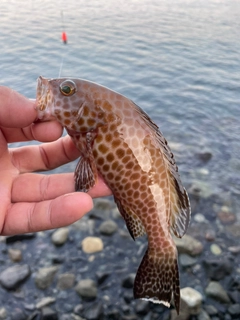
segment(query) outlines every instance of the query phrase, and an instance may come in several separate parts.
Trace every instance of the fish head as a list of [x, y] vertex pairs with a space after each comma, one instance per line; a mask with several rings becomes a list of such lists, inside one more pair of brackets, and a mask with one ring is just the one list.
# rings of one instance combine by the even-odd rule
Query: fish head
[[70, 131], [84, 132], [96, 129], [97, 125], [102, 125], [106, 123], [104, 117], [105, 115], [102, 109], [99, 105], [99, 100], [93, 97], [97, 97], [97, 92], [94, 90], [95, 86], [94, 84], [81, 79], [63, 78], [51, 79], [47, 79], [40, 76], [38, 79], [37, 90], [37, 110], [39, 119], [45, 121], [54, 119], [61, 123], [64, 127]]

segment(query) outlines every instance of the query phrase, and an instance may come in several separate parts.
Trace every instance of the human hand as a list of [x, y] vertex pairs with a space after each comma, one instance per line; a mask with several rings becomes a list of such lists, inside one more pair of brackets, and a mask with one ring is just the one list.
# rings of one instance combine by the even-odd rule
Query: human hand
[[[112, 193], [100, 178], [97, 183], [88, 193], [74, 192], [74, 178], [73, 173], [68, 173], [47, 175], [34, 173], [32, 172], [39, 171], [50, 170], [74, 160], [79, 157], [79, 153], [69, 136], [61, 137], [63, 129], [59, 123], [55, 122], [38, 122], [34, 123], [37, 117], [37, 113], [34, 107], [35, 101], [29, 100], [16, 92], [6, 87], [0, 87], [0, 204], [0, 235], [10, 235], [22, 233], [33, 232], [61, 227], [72, 223], [79, 219], [86, 213], [92, 209], [92, 197], [106, 196]], [[37, 140], [45, 143], [38, 145], [25, 146], [16, 148], [8, 148], [8, 143], [26, 141]]]

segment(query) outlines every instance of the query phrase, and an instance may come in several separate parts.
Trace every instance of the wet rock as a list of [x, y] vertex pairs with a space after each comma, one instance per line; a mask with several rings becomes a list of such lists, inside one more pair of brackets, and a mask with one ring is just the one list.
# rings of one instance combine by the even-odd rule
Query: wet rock
[[103, 250], [103, 243], [101, 239], [102, 238], [94, 237], [86, 237], [82, 242], [82, 250], [86, 253], [93, 253], [98, 252]]
[[203, 298], [201, 294], [196, 290], [192, 288], [188, 287], [184, 287], [186, 288], [181, 289], [181, 300], [186, 302], [185, 303], [187, 304], [189, 312], [192, 315], [198, 315], [200, 312]]
[[189, 194], [194, 196], [197, 198], [201, 198], [205, 199], [210, 198], [210, 196], [214, 194], [213, 188], [209, 182], [204, 182], [199, 180], [195, 180], [192, 185], [188, 190], [188, 192]]
[[109, 235], [109, 236], [116, 232], [118, 228], [117, 224], [112, 220], [107, 220], [105, 221], [101, 224], [99, 228], [99, 232], [104, 235]]
[[177, 313], [175, 309], [171, 310], [171, 315], [170, 319], [173, 320], [188, 320], [190, 319], [190, 315], [188, 306], [185, 301], [181, 299], [180, 308], [179, 316]]
[[226, 230], [232, 235], [237, 238], [240, 238], [240, 223], [236, 222], [235, 224], [226, 226]]
[[205, 239], [208, 241], [214, 241], [216, 237], [216, 234], [214, 230], [207, 230], [205, 235]]
[[45, 297], [43, 298], [36, 304], [36, 308], [39, 309], [40, 309], [49, 305], [50, 304], [54, 303], [56, 300], [55, 298], [51, 297]]
[[175, 243], [177, 247], [179, 253], [185, 253], [190, 255], [193, 256], [199, 255], [203, 250], [203, 246], [201, 242], [192, 237], [188, 235], [184, 235], [184, 237], [180, 239], [175, 237], [174, 238]]
[[107, 310], [105, 314], [106, 315], [106, 319], [116, 320], [120, 320], [121, 318], [121, 316], [119, 310], [115, 309], [111, 309], [113, 310]]
[[199, 312], [197, 319], [200, 320], [211, 320], [210, 316], [208, 314], [205, 310], [200, 310], [200, 314]]
[[100, 210], [104, 211], [111, 210], [113, 207], [113, 202], [111, 200], [107, 199], [99, 199], [101, 198], [94, 200], [94, 209], [96, 210]]
[[204, 308], [207, 313], [209, 316], [213, 316], [218, 314], [218, 310], [212, 305], [205, 305], [205, 308]]
[[49, 287], [52, 283], [55, 275], [58, 270], [58, 267], [56, 266], [50, 266], [52, 267], [47, 267], [39, 269], [35, 277], [35, 283], [38, 288], [43, 290]]
[[204, 152], [198, 153], [196, 155], [198, 159], [202, 160], [201, 161], [206, 163], [207, 162], [212, 158], [212, 153], [208, 151]]
[[206, 273], [209, 279], [218, 281], [222, 279], [226, 276], [232, 273], [233, 267], [232, 263], [227, 259], [226, 258], [223, 258], [219, 259], [204, 259], [203, 261], [203, 265]]
[[7, 317], [7, 310], [3, 307], [1, 308], [0, 309], [0, 320], [5, 320]]
[[70, 273], [67, 273], [59, 275], [57, 286], [60, 290], [65, 290], [69, 289], [73, 287], [75, 282], [75, 275]]
[[69, 233], [69, 230], [66, 226], [65, 228], [61, 228], [57, 230], [53, 233], [51, 238], [53, 243], [57, 246], [61, 246], [62, 245], [67, 241]]
[[232, 304], [228, 309], [229, 314], [231, 315], [232, 319], [239, 319], [240, 317], [240, 305], [239, 303], [237, 304]]
[[11, 314], [11, 320], [26, 320], [26, 315], [23, 310], [22, 310], [18, 308], [14, 310], [13, 310]]
[[14, 262], [20, 262], [22, 259], [22, 254], [21, 250], [17, 249], [13, 249], [11, 248], [9, 249], [8, 250], [8, 254], [10, 259]]
[[240, 246], [232, 246], [227, 249], [231, 252], [231, 253], [236, 254], [240, 253]]
[[179, 261], [181, 265], [183, 268], [187, 268], [192, 266], [196, 264], [197, 263], [197, 259], [190, 256], [186, 254], [180, 254], [179, 259]]
[[217, 244], [213, 244], [210, 246], [210, 251], [215, 255], [217, 255], [215, 256], [221, 255], [222, 251], [222, 250]]
[[99, 285], [100, 285], [109, 277], [110, 273], [105, 271], [98, 271], [97, 273], [96, 271], [96, 276], [98, 284]]
[[48, 307], [46, 307], [42, 309], [42, 316], [41, 320], [58, 320], [58, 316], [56, 312], [57, 311], [55, 311]]
[[149, 302], [144, 300], [139, 300], [136, 302], [135, 309], [136, 313], [142, 315], [146, 315], [149, 311]]
[[135, 277], [135, 275], [136, 274], [132, 273], [128, 275], [122, 280], [122, 287], [127, 288], [133, 288]]
[[91, 299], [95, 299], [97, 296], [97, 289], [96, 284], [93, 280], [89, 279], [83, 279], [85, 280], [80, 280], [75, 288], [75, 289], [80, 296], [84, 298]]
[[83, 304], [79, 304], [75, 306], [74, 309], [74, 314], [81, 315], [83, 314], [84, 307]]
[[28, 320], [42, 320], [42, 312], [40, 311], [34, 311], [32, 314], [31, 313], [27, 319]]
[[88, 320], [100, 320], [102, 318], [103, 314], [103, 307], [101, 303], [99, 302], [94, 304], [93, 304], [87, 308], [84, 312], [84, 318], [86, 318]]
[[206, 291], [207, 296], [208, 296], [223, 303], [229, 303], [230, 301], [230, 300], [226, 292], [221, 285], [221, 284], [215, 281], [211, 281], [208, 285], [205, 291]]
[[132, 291], [130, 291], [126, 290], [123, 294], [123, 298], [126, 303], [129, 304], [130, 304], [133, 299], [133, 295]]
[[[224, 224], [233, 224], [236, 220], [236, 215], [229, 211], [228, 207], [222, 207], [222, 211], [218, 212], [217, 217], [218, 215], [219, 220]], [[225, 210], [223, 209], [226, 208]]]
[[10, 290], [12, 289], [16, 289], [23, 281], [27, 279], [31, 272], [29, 266], [25, 264], [26, 265], [16, 265], [9, 267], [3, 271], [0, 275], [0, 282], [3, 287]]

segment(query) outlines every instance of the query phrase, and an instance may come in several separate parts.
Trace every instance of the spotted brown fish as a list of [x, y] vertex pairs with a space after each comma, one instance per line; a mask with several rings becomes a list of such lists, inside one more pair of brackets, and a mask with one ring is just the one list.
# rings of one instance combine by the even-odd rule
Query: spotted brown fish
[[37, 91], [37, 105], [38, 117], [43, 120], [56, 119], [64, 126], [81, 153], [80, 159], [75, 170], [75, 190], [87, 192], [96, 183], [99, 173], [112, 191], [115, 201], [131, 235], [134, 239], [146, 233], [148, 237], [148, 247], [137, 272], [134, 285], [134, 297], [144, 299], [163, 304], [169, 307], [172, 296], [178, 313], [180, 305], [180, 293], [177, 257], [177, 250], [171, 235], [171, 229], [177, 237], [182, 237], [187, 229], [190, 217], [190, 205], [186, 191], [182, 185], [174, 157], [165, 139], [159, 130], [146, 113], [130, 100], [122, 95], [102, 86], [85, 80], [64, 78], [60, 79], [47, 79], [39, 76]]

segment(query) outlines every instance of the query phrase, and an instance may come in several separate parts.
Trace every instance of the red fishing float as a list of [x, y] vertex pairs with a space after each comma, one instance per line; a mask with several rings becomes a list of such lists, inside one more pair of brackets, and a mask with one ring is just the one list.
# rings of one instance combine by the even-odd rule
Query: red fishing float
[[67, 44], [67, 36], [66, 32], [63, 31], [62, 34], [62, 41], [65, 43], [63, 44]]

